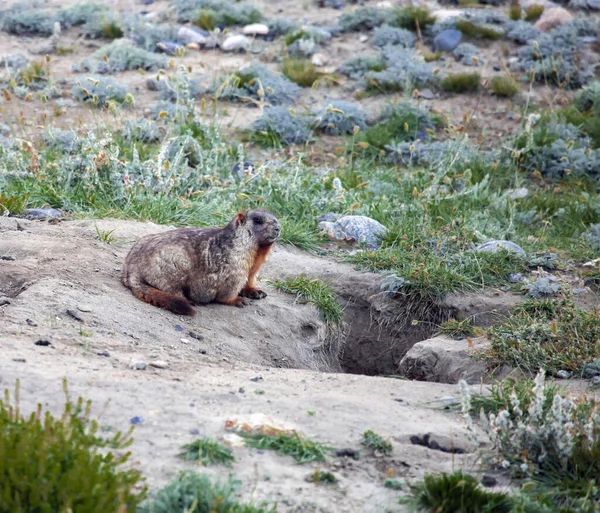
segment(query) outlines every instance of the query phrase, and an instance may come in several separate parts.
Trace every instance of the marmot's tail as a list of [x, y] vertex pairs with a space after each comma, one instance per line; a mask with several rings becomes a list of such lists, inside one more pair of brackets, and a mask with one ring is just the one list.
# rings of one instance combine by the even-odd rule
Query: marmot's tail
[[187, 300], [170, 293], [164, 292], [150, 286], [143, 284], [141, 284], [132, 289], [134, 296], [143, 301], [158, 307], [167, 309], [179, 315], [186, 315], [193, 316], [195, 311]]

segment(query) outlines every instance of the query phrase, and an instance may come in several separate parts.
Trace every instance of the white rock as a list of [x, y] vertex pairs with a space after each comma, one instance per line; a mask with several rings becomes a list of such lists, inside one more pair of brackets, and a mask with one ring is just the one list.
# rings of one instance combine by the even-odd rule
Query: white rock
[[362, 44], [363, 43], [369, 40], [368, 36], [363, 34], [364, 35], [360, 35], [359, 40]]
[[207, 42], [207, 37], [201, 33], [197, 31], [187, 27], [181, 27], [178, 32], [177, 36], [180, 41], [185, 44], [194, 44], [203, 45]]
[[311, 61], [315, 66], [325, 66], [328, 62], [329, 60], [327, 56], [321, 53], [317, 53], [312, 56]]
[[230, 51], [236, 51], [248, 48], [251, 43], [251, 39], [243, 35], [234, 35], [227, 37], [221, 46], [222, 50], [227, 52]]
[[381, 1], [376, 4], [376, 7], [379, 8], [385, 9], [389, 9], [393, 8], [393, 4], [391, 2], [387, 1]]
[[259, 35], [266, 35], [269, 33], [269, 29], [267, 25], [256, 23], [257, 24], [252, 24], [244, 26], [243, 30], [243, 34], [248, 35], [254, 36]]
[[169, 365], [167, 362], [159, 360], [154, 361], [150, 362], [150, 366], [157, 368], [164, 369], [168, 367]]
[[534, 28], [541, 31], [546, 32], [573, 20], [574, 16], [567, 10], [561, 7], [553, 7], [545, 10], [539, 20], [534, 24]]

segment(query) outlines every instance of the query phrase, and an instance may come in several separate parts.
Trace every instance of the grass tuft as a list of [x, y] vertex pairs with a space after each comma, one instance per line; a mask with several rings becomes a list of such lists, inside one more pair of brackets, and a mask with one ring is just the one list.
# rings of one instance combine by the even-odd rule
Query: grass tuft
[[445, 335], [457, 339], [477, 336], [481, 330], [473, 325], [471, 319], [467, 318], [468, 319], [461, 320], [451, 319], [442, 323], [437, 331], [436, 335]]
[[481, 82], [481, 75], [477, 73], [455, 73], [457, 74], [446, 75], [440, 82], [440, 87], [445, 91], [456, 93], [474, 92], [474, 91], [478, 90]]
[[360, 443], [373, 451], [377, 455], [381, 455], [390, 456], [392, 452], [392, 443], [386, 440], [382, 437], [371, 430], [368, 430], [363, 433], [363, 437]]
[[488, 26], [480, 26], [466, 20], [460, 20], [456, 22], [456, 29], [463, 33], [466, 36], [471, 38], [480, 39], [498, 40], [503, 36], [502, 32]]
[[123, 37], [124, 33], [122, 29], [116, 21], [112, 21], [102, 26], [102, 32], [105, 37], [111, 40], [117, 39]]
[[515, 5], [511, 5], [509, 9], [508, 15], [511, 20], [516, 21], [520, 20], [522, 15], [522, 10], [519, 4]]
[[282, 72], [288, 79], [302, 87], [312, 87], [321, 76], [316, 67], [310, 60], [306, 59], [285, 57], [282, 66]]
[[291, 456], [300, 464], [310, 463], [314, 461], [325, 462], [327, 453], [331, 449], [323, 444], [305, 439], [295, 432], [290, 433], [280, 432], [275, 434], [251, 433], [238, 432], [243, 437], [247, 446], [265, 450], [272, 450], [281, 455], [287, 455]]
[[500, 76], [496, 76], [491, 79], [489, 84], [489, 88], [496, 96], [501, 97], [506, 97], [511, 98], [515, 96], [521, 92], [521, 87], [513, 78], [509, 77]]
[[302, 275], [296, 278], [276, 281], [274, 285], [277, 289], [290, 294], [296, 294], [298, 301], [304, 303], [310, 303], [314, 305], [321, 311], [326, 322], [330, 325], [336, 326], [342, 322], [343, 316], [343, 311], [339, 304], [331, 287], [326, 283], [318, 279], [312, 279]]
[[431, 15], [428, 9], [423, 7], [419, 7], [407, 6], [396, 10], [396, 23], [399, 27], [410, 30], [417, 30], [417, 26], [422, 31], [426, 26], [431, 25], [435, 22], [435, 17]]
[[189, 461], [199, 461], [206, 466], [210, 465], [221, 464], [229, 467], [235, 460], [229, 448], [220, 443], [211, 440], [207, 438], [202, 438], [183, 446], [184, 451], [177, 456]]
[[545, 6], [540, 4], [532, 4], [527, 7], [525, 11], [525, 21], [531, 22], [535, 21], [541, 17], [545, 9]]

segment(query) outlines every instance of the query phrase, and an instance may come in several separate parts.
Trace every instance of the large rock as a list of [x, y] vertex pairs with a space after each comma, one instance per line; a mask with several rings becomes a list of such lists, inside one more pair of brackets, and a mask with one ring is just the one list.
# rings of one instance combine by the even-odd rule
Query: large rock
[[443, 51], [450, 52], [455, 50], [462, 40], [462, 34], [459, 30], [453, 29], [449, 29], [441, 32], [435, 37], [433, 42], [434, 50], [439, 51]]
[[230, 52], [244, 50], [248, 48], [251, 44], [251, 40], [247, 36], [241, 35], [234, 35], [227, 37], [221, 46], [222, 50], [226, 52]]
[[534, 28], [544, 32], [548, 32], [557, 27], [565, 24], [573, 20], [574, 16], [567, 10], [561, 7], [553, 7], [545, 10], [539, 20], [534, 24]]
[[378, 246], [381, 239], [386, 234], [387, 228], [377, 221], [365, 216], [349, 215], [341, 218], [334, 222], [323, 221], [319, 223], [319, 229], [323, 231], [330, 239], [349, 242], [357, 242], [373, 248]]
[[471, 384], [479, 383], [486, 375], [486, 367], [485, 363], [474, 358], [473, 354], [487, 347], [490, 343], [484, 336], [473, 340], [471, 346], [467, 340], [454, 340], [443, 336], [439, 336], [416, 343], [406, 354], [400, 363], [399, 368], [400, 374], [414, 380], [455, 384], [462, 379]]
[[178, 39], [184, 44], [197, 44], [201, 46], [205, 45], [210, 35], [209, 33], [203, 30], [195, 28], [187, 27], [181, 27], [178, 32]]
[[258, 23], [253, 24], [245, 25], [242, 31], [244, 35], [253, 36], [263, 36], [269, 34], [269, 27], [266, 25]]

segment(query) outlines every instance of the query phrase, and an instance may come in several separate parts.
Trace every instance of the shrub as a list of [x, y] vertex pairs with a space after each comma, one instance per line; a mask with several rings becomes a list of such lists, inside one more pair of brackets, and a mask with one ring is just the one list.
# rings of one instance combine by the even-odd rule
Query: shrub
[[406, 48], [414, 47], [416, 39], [414, 35], [408, 30], [391, 27], [385, 24], [375, 28], [373, 34], [372, 42], [374, 46], [383, 47], [389, 45], [397, 45]]
[[538, 38], [542, 34], [529, 23], [525, 21], [520, 20], [518, 21], [513, 21], [508, 23], [506, 37], [520, 44], [525, 44]]
[[288, 79], [302, 87], [312, 87], [319, 78], [320, 74], [317, 70], [316, 66], [309, 60], [305, 59], [284, 58], [282, 66], [282, 72]]
[[416, 30], [418, 25], [420, 30], [424, 30], [428, 25], [432, 25], [435, 21], [435, 17], [432, 16], [427, 8], [407, 6], [396, 10], [396, 24], [403, 29]]
[[28, 34], [42, 36], [49, 36], [53, 34], [54, 29], [55, 17], [50, 11], [42, 10], [35, 8], [28, 9], [25, 7], [14, 7], [4, 12], [1, 21], [3, 30], [8, 33], [17, 35]]
[[511, 5], [509, 9], [509, 18], [514, 21], [517, 21], [521, 19], [522, 13], [521, 6], [519, 5]]
[[[544, 373], [541, 369], [536, 375], [532, 392], [533, 397], [528, 407], [524, 408], [516, 394], [511, 394], [512, 415], [506, 410], [501, 410], [496, 414], [490, 413], [482, 426], [499, 452], [499, 456], [490, 458], [490, 462], [504, 469], [510, 470], [515, 477], [527, 477], [543, 491], [546, 499], [550, 501], [554, 512], [558, 507], [562, 511], [592, 511], [600, 498], [600, 493], [593, 480], [600, 472], [600, 418], [598, 406], [593, 400], [582, 399], [577, 402], [560, 394], [554, 395], [550, 409], [545, 404], [547, 395]], [[461, 381], [460, 386], [462, 397], [463, 415], [469, 427], [473, 424], [468, 412], [470, 408], [470, 393], [466, 384]]]
[[525, 21], [530, 22], [534, 21], [541, 17], [545, 9], [545, 6], [540, 4], [531, 4], [526, 8], [525, 13]]
[[589, 113], [593, 111], [600, 111], [600, 82], [595, 81], [576, 93], [573, 99], [573, 104], [580, 112]]
[[150, 52], [132, 45], [129, 45], [118, 42], [114, 42], [102, 47], [92, 54], [90, 58], [82, 62], [79, 66], [82, 70], [98, 73], [112, 73], [130, 70], [136, 70], [155, 71], [159, 69], [164, 69], [168, 67], [168, 60], [165, 56]]
[[432, 66], [424, 61], [423, 57], [411, 50], [395, 46], [393, 47], [387, 47], [383, 49], [383, 61], [386, 69], [378, 72], [376, 71], [367, 72], [364, 76], [365, 87], [369, 91], [387, 93], [407, 90], [411, 90], [416, 87], [421, 87], [429, 84], [437, 80], [434, 75]]
[[201, 28], [208, 31], [213, 31], [219, 23], [219, 19], [217, 13], [212, 10], [204, 9], [199, 11], [195, 23], [196, 25]]
[[367, 127], [366, 117], [358, 105], [340, 100], [333, 101], [325, 108], [316, 114], [318, 121], [317, 127], [324, 132], [331, 135], [335, 135], [352, 134], [357, 126], [361, 130], [365, 130]]
[[360, 55], [342, 64], [340, 71], [343, 74], [354, 80], [362, 79], [367, 72], [372, 71], [379, 72], [384, 70], [385, 66], [380, 56], [366, 56]]
[[288, 18], [284, 18], [278, 17], [267, 21], [266, 23], [269, 28], [269, 34], [275, 36], [275, 37], [284, 35], [293, 32], [298, 28], [298, 24], [295, 20]]
[[202, 438], [183, 446], [184, 452], [178, 455], [186, 460], [199, 461], [204, 465], [222, 464], [229, 467], [235, 459], [229, 448], [219, 443], [206, 438]]
[[262, 13], [254, 6], [243, 2], [237, 3], [224, 2], [219, 0], [177, 0], [172, 3], [178, 22], [193, 22], [197, 21], [201, 11], [210, 11], [211, 16], [214, 17], [215, 24], [228, 26], [239, 25], [244, 25], [261, 22], [263, 18]]
[[[124, 470], [130, 455], [127, 451], [118, 456], [108, 449], [123, 451], [132, 443], [131, 431], [124, 435], [120, 431], [108, 439], [101, 436], [98, 421], [90, 419], [91, 403], [80, 398], [74, 403], [70, 402], [65, 379], [64, 386], [66, 401], [63, 414], [58, 418], [53, 417], [50, 412], [44, 412], [41, 403], [29, 417], [22, 417], [18, 402], [12, 406], [7, 390], [4, 400], [0, 400], [0, 494], [3, 511], [72, 511], [76, 513], [118, 511], [123, 509], [132, 510], [144, 499], [146, 491], [134, 492], [135, 487], [141, 482], [141, 476], [137, 470]], [[17, 381], [15, 397], [19, 397], [19, 382]]]
[[456, 93], [473, 92], [480, 88], [481, 75], [477, 73], [455, 73], [444, 77], [440, 82], [440, 87], [445, 91]]
[[389, 10], [372, 7], [363, 7], [355, 10], [353, 12], [345, 13], [339, 18], [339, 24], [342, 32], [352, 32], [366, 30], [371, 30], [384, 24], [387, 21]]
[[301, 90], [299, 86], [289, 80], [281, 74], [277, 74], [272, 72], [266, 67], [256, 64], [252, 65], [238, 72], [217, 90], [221, 99], [226, 99], [234, 101], [239, 101], [248, 98], [258, 100], [262, 98], [271, 105], [276, 106], [293, 103]]
[[144, 143], [154, 143], [159, 141], [163, 138], [161, 132], [156, 124], [144, 118], [141, 118], [127, 121], [124, 128], [124, 135], [126, 140], [131, 141], [138, 141]]
[[127, 16], [122, 22], [126, 37], [134, 41], [136, 45], [145, 50], [152, 51], [156, 51], [158, 42], [171, 41], [178, 41], [178, 34], [179, 26], [170, 24], [151, 24], [145, 18], [136, 16]]
[[400, 502], [409, 506], [415, 511], [427, 511], [445, 513], [482, 513], [486, 512], [501, 513], [511, 513], [513, 509], [513, 504], [509, 495], [505, 493], [493, 492], [482, 489], [474, 477], [459, 470], [450, 474], [444, 473], [438, 475], [426, 474], [423, 481], [410, 485], [410, 495], [402, 498]]
[[325, 462], [327, 452], [329, 448], [320, 443], [305, 439], [295, 432], [280, 432], [272, 434], [260, 433], [246, 433], [241, 430], [238, 434], [245, 439], [245, 444], [250, 447], [261, 449], [273, 450], [279, 454], [292, 456], [300, 464], [310, 463], [314, 461]]
[[109, 77], [98, 77], [92, 76], [86, 78], [83, 82], [76, 80], [71, 90], [71, 95], [79, 101], [92, 103], [100, 108], [106, 105], [109, 101], [113, 100], [118, 103], [123, 103], [126, 99], [128, 93], [125, 85]]
[[253, 123], [252, 128], [255, 134], [259, 136], [259, 140], [255, 139], [258, 143], [264, 137], [271, 141], [273, 146], [281, 145], [304, 144], [310, 139], [312, 132], [309, 121], [306, 117], [292, 114], [288, 108], [284, 107], [269, 107], [264, 109], [263, 115]]
[[453, 52], [453, 56], [458, 60], [464, 65], [469, 66], [479, 66], [485, 62], [480, 55], [477, 47], [469, 43], [461, 43]]
[[240, 483], [232, 480], [222, 484], [218, 481], [213, 483], [208, 476], [192, 471], [185, 471], [180, 473], [168, 484], [151, 495], [138, 509], [138, 513], [275, 513], [275, 508], [266, 509], [237, 502], [236, 495], [239, 491]]
[[487, 356], [488, 360], [494, 363], [506, 363], [534, 375], [540, 367], [552, 372], [560, 370], [581, 371], [586, 363], [596, 358], [596, 345], [600, 335], [599, 314], [594, 311], [585, 311], [577, 307], [571, 298], [566, 295], [560, 299], [528, 300], [516, 309], [513, 315], [504, 322], [490, 329], [488, 334], [491, 342], [491, 348]]
[[61, 153], [72, 154], [76, 153], [80, 147], [80, 142], [76, 133], [71, 130], [64, 130], [56, 128], [50, 128], [44, 135], [44, 141], [48, 147], [60, 151]]
[[489, 83], [489, 88], [496, 96], [501, 97], [506, 97], [511, 98], [515, 96], [520, 93], [521, 89], [519, 85], [512, 77], [498, 76], [493, 76]]
[[57, 18], [64, 27], [80, 26], [102, 14], [106, 14], [109, 9], [108, 5], [92, 2], [79, 2], [70, 6], [62, 8], [58, 11]]

